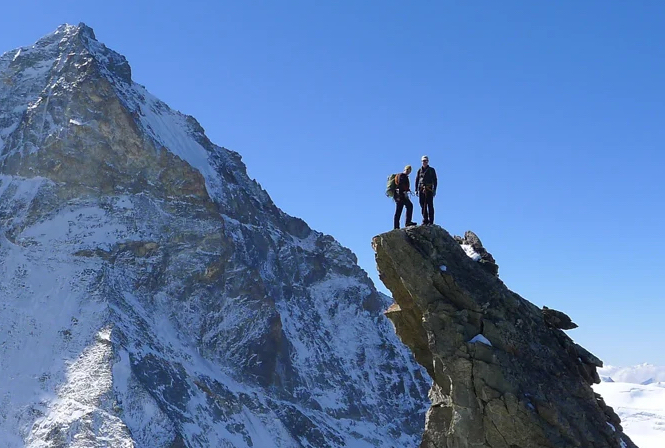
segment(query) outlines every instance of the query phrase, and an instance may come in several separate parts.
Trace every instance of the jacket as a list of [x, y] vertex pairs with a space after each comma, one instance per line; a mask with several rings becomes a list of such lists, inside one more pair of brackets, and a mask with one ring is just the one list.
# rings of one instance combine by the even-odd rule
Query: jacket
[[415, 186], [417, 191], [421, 190], [427, 187], [431, 188], [431, 190], [435, 192], [437, 187], [437, 177], [435, 169], [430, 166], [425, 167], [427, 168], [419, 168], [416, 175]]

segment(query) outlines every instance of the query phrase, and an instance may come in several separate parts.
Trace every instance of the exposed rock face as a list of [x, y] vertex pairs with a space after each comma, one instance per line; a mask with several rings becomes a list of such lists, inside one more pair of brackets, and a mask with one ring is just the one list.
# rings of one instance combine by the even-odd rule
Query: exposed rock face
[[493, 275], [498, 276], [498, 272], [499, 268], [493, 257], [483, 246], [478, 236], [473, 231], [466, 231], [464, 237], [454, 236], [455, 240], [458, 241], [468, 255], [478, 262], [481, 266]]
[[619, 418], [589, 386], [598, 380], [596, 367], [603, 364], [596, 357], [575, 343], [562, 331], [547, 324], [540, 309], [511, 291], [494, 275], [469, 256], [455, 239], [437, 225], [394, 231], [377, 236], [373, 240], [380, 277], [393, 294], [396, 303], [386, 313], [393, 322], [399, 335], [434, 379], [430, 395], [432, 406], [428, 413], [421, 448], [460, 448], [481, 447], [506, 448], [631, 447], [635, 446], [622, 431]]
[[131, 80], [131, 70], [125, 58], [97, 42], [90, 27], [64, 26], [32, 45], [0, 56], [0, 447], [107, 447], [118, 448], [206, 447], [410, 447], [419, 443], [426, 406], [427, 379], [382, 314], [390, 301], [378, 293], [350, 250], [281, 211], [249, 176], [239, 154], [209, 142], [197, 120], [174, 111]]
[[[544, 305], [542, 312], [543, 312], [543, 317], [547, 325], [552, 326], [550, 327], [566, 330], [573, 329], [579, 326], [573, 322], [570, 317], [563, 312], [551, 309]], [[602, 367], [602, 363], [601, 365], [598, 367]]]

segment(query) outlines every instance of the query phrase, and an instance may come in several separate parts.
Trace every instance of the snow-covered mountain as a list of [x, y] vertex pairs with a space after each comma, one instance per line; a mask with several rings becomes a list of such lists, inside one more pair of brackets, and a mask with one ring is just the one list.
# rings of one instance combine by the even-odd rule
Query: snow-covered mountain
[[382, 311], [390, 304], [357, 265], [355, 256], [332, 238], [310, 229], [303, 221], [284, 214], [249, 176], [239, 154], [211, 143], [195, 119], [174, 111], [133, 81], [127, 60], [97, 41], [90, 27], [63, 25], [33, 45], [0, 56], [0, 448], [40, 447], [415, 447], [420, 442], [429, 385], [426, 375], [399, 341]]
[[610, 377], [612, 381], [619, 382], [639, 384], [647, 384], [659, 382], [665, 382], [665, 366], [656, 366], [648, 363], [644, 363], [639, 365], [626, 367], [608, 366], [598, 369], [599, 374], [607, 381]]
[[[635, 444], [641, 448], [663, 448], [665, 444], [665, 383], [657, 383], [646, 385], [624, 382], [610, 382], [604, 381], [594, 386], [594, 390], [601, 395], [607, 404], [612, 406], [621, 419], [624, 432], [629, 435]], [[641, 366], [637, 366], [632, 372], [639, 371]]]

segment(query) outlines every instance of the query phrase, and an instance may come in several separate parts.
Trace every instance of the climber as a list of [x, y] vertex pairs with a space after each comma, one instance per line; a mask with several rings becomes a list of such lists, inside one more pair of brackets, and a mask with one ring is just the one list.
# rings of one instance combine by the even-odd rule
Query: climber
[[394, 197], [396, 205], [396, 209], [394, 217], [394, 229], [400, 229], [400, 221], [403, 208], [406, 207], [406, 226], [413, 226], [417, 224], [412, 221], [413, 205], [408, 196], [410, 189], [410, 183], [408, 177], [412, 170], [411, 165], [406, 165], [403, 172], [396, 175], [395, 179], [396, 189]]
[[437, 178], [435, 169], [429, 166], [429, 159], [427, 155], [421, 157], [422, 166], [417, 172], [415, 183], [415, 189], [416, 193], [419, 197], [419, 201], [421, 208], [423, 220], [422, 221], [422, 225], [430, 225], [434, 223], [434, 211], [433, 200], [436, 194], [437, 184]]

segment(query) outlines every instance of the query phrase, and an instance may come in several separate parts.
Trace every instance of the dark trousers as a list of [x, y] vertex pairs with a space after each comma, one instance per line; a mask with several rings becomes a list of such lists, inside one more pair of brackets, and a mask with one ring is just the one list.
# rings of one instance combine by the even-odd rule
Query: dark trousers
[[406, 207], [406, 223], [410, 223], [412, 221], [413, 205], [412, 203], [406, 194], [398, 194], [396, 201], [396, 209], [394, 217], [394, 229], [400, 229], [400, 221], [402, 212], [404, 207]]
[[419, 201], [421, 208], [423, 220], [421, 223], [425, 225], [434, 223], [434, 208], [433, 203], [434, 195], [432, 191], [428, 189], [420, 190], [419, 197]]

